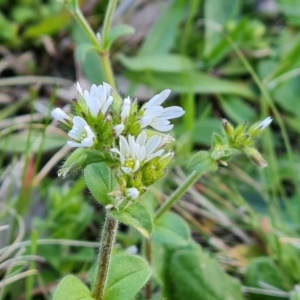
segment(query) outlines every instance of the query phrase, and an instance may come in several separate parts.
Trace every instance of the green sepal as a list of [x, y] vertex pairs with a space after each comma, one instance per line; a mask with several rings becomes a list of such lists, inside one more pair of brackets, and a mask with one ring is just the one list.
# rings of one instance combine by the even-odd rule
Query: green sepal
[[67, 159], [64, 163], [63, 165], [58, 172], [58, 176], [62, 176], [64, 178], [72, 171], [82, 167], [85, 163], [88, 156], [86, 153], [84, 148], [77, 148]]
[[150, 277], [152, 272], [150, 267], [147, 261], [139, 256], [127, 254], [121, 254], [113, 256], [109, 268], [109, 274], [107, 283], [104, 294], [103, 300], [131, 300], [146, 283]]
[[92, 296], [91, 292], [78, 278], [73, 275], [67, 275], [60, 281], [55, 290], [53, 294], [52, 300], [95, 300]]
[[105, 206], [112, 203], [111, 198], [108, 194], [113, 191], [117, 189], [118, 183], [116, 177], [115, 171], [110, 168], [104, 163], [92, 163], [87, 166], [84, 170], [84, 177], [88, 188], [91, 192], [95, 199], [103, 205]]
[[223, 145], [224, 145], [224, 141], [222, 137], [219, 134], [215, 133], [214, 132], [212, 139], [212, 148], [219, 147]]
[[109, 49], [117, 38], [121, 37], [121, 36], [133, 34], [135, 30], [133, 27], [128, 25], [123, 24], [114, 27], [110, 30], [109, 35], [107, 41], [105, 41], [104, 50]]
[[233, 153], [233, 151], [229, 149], [216, 149], [211, 152], [211, 158], [214, 160], [225, 160], [229, 158]]
[[192, 170], [202, 172], [215, 171], [218, 169], [218, 165], [216, 161], [211, 157], [211, 153], [207, 151], [199, 151], [198, 153], [193, 156], [188, 165], [188, 168]]
[[126, 208], [121, 210], [117, 210], [115, 209], [110, 212], [111, 216], [115, 219], [125, 224], [133, 227], [139, 231], [144, 237], [149, 238], [153, 230], [153, 221], [152, 217], [150, 213], [144, 204], [136, 201], [131, 204]]

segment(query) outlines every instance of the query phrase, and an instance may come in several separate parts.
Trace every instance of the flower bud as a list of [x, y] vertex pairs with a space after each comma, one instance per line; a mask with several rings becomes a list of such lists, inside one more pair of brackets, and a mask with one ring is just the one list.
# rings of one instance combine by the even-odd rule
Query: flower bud
[[256, 164], [260, 167], [263, 168], [267, 167], [267, 163], [262, 156], [259, 151], [254, 148], [248, 147], [247, 149], [246, 147], [244, 151], [248, 157]]
[[222, 123], [225, 134], [229, 137], [231, 137], [234, 131], [234, 127], [225, 119], [222, 119]]
[[77, 148], [68, 158], [58, 172], [58, 176], [61, 177], [61, 175], [64, 179], [69, 173], [70, 172], [83, 166], [88, 156], [84, 149], [85, 148]]
[[271, 117], [268, 117], [262, 121], [257, 123], [253, 125], [249, 128], [248, 133], [253, 137], [257, 137], [266, 127], [270, 125], [273, 120]]

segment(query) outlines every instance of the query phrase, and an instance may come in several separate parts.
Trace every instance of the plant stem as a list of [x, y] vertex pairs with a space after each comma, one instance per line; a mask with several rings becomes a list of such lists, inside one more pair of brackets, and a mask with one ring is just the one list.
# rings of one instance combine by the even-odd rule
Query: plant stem
[[104, 52], [100, 52], [100, 56], [102, 64], [103, 69], [105, 74], [105, 79], [106, 77], [107, 83], [108, 83], [114, 88], [116, 87], [113, 73], [110, 60], [109, 57], [109, 51], [102, 51]]
[[108, 38], [112, 20], [114, 11], [116, 7], [118, 0], [109, 0], [108, 6], [106, 11], [105, 16], [102, 32], [102, 46], [103, 50], [107, 50], [106, 47], [108, 44]]
[[93, 290], [93, 297], [97, 300], [102, 300], [103, 298], [105, 287], [107, 280], [109, 267], [111, 256], [113, 246], [118, 225], [118, 221], [117, 221], [111, 217], [107, 209], [105, 223], [103, 228], [101, 241], [100, 246], [100, 250], [98, 260], [98, 264], [97, 275], [95, 283]]
[[196, 180], [204, 174], [204, 172], [194, 171], [188, 176], [188, 177], [183, 184], [176, 189], [176, 190], [156, 212], [154, 216], [155, 219], [157, 219], [163, 215], [166, 211], [170, 209], [172, 205], [178, 201], [179, 199]]
[[[152, 260], [152, 246], [150, 238], [149, 240], [144, 239], [145, 251], [145, 255], [148, 262], [151, 266]], [[145, 298], [145, 300], [153, 298], [152, 297], [152, 288], [151, 279], [149, 279], [149, 280], [145, 286], [144, 292]]]
[[107, 48], [108, 42], [110, 29], [114, 11], [116, 7], [118, 0], [110, 0], [106, 11], [103, 27], [102, 34], [102, 50], [100, 53], [102, 64], [107, 82], [114, 88], [115, 88], [115, 82], [111, 65], [110, 58], [109, 60], [110, 52], [108, 46]]
[[108, 38], [113, 14], [118, 0], [110, 0], [107, 9], [104, 22], [102, 34], [102, 41], [101, 45], [97, 37], [83, 15], [79, 7], [77, 2], [75, 3], [75, 7], [70, 8], [76, 20], [86, 34], [93, 46], [95, 46], [96, 50], [99, 54], [101, 60], [106, 81], [115, 89], [115, 82], [112, 69], [111, 64], [109, 57], [109, 49], [106, 49], [106, 45], [108, 44]]
[[101, 50], [100, 42], [97, 38], [92, 29], [86, 20], [81, 11], [77, 1], [76, 0], [75, 8], [71, 10], [74, 16], [74, 17], [83, 30], [84, 31], [91, 42], [96, 48], [98, 51]]

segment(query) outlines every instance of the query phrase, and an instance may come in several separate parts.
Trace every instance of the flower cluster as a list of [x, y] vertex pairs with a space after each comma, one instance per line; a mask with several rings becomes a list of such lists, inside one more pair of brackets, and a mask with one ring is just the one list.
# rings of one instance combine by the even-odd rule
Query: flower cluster
[[247, 155], [251, 160], [259, 166], [263, 168], [267, 166], [267, 163], [257, 149], [254, 148], [253, 145], [259, 135], [263, 132], [266, 127], [270, 125], [272, 121], [272, 117], [268, 117], [262, 121], [258, 122], [254, 124], [248, 128], [247, 123], [245, 122], [235, 128], [225, 119], [222, 120], [223, 130], [225, 135], [225, 139], [220, 138], [218, 135], [214, 135], [213, 142], [213, 146], [212, 157], [215, 159], [224, 160], [231, 155], [233, 151], [237, 150], [241, 151]]
[[73, 102], [74, 109], [73, 114], [67, 114], [61, 108], [56, 108], [51, 112], [54, 119], [58, 120], [68, 131], [68, 136], [72, 139], [66, 143], [71, 147], [77, 148], [61, 168], [59, 174], [66, 176], [72, 169], [84, 166], [89, 163], [89, 158], [93, 153], [93, 157], [101, 157], [101, 161], [104, 161], [117, 170], [117, 175], [120, 189], [111, 194], [120, 201], [128, 198], [136, 199], [145, 191], [147, 187], [165, 174], [167, 166], [173, 156], [172, 152], [165, 152], [165, 145], [175, 140], [166, 133], [174, 127], [170, 120], [181, 116], [185, 113], [181, 107], [175, 106], [165, 108], [161, 106], [170, 94], [171, 90], [165, 90], [151, 98], [147, 103], [139, 107], [136, 100], [132, 101], [128, 96], [123, 101], [108, 83], [97, 86], [92, 84], [90, 91], [83, 90], [77, 82], [76, 87], [78, 95]]

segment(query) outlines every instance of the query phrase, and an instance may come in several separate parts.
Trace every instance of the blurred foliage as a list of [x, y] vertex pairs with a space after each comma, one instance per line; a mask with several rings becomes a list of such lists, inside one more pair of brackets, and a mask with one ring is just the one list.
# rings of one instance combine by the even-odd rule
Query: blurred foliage
[[[246, 121], [250, 123], [271, 115], [274, 119], [271, 131], [266, 132], [259, 144], [270, 167], [261, 172], [250, 164], [238, 159], [216, 174], [205, 176], [176, 209], [186, 220], [169, 213], [155, 225], [153, 237], [153, 258], [155, 279], [153, 283], [154, 299], [161, 299], [161, 294], [171, 299], [225, 299], [226, 293], [234, 299], [295, 299], [299, 298], [300, 264], [300, 207], [299, 166], [300, 103], [299, 98], [300, 54], [300, 0], [257, 1], [189, 0], [172, 0], [169, 4], [159, 5], [159, 15], [140, 40], [131, 45], [131, 39], [119, 39], [112, 47], [112, 62], [118, 78], [129, 81], [128, 94], [133, 95], [139, 86], [146, 87], [158, 92], [169, 87], [177, 96], [172, 101], [179, 100], [186, 111], [183, 122], [175, 125], [177, 166], [185, 167], [188, 160], [196, 150], [210, 146], [212, 134], [221, 130], [220, 118], [225, 117], [235, 123]], [[71, 178], [65, 185], [55, 181], [56, 173], [49, 173], [39, 186], [27, 184], [45, 164], [47, 159], [55, 155], [54, 150], [64, 145], [66, 138], [58, 132], [45, 132], [45, 121], [42, 128], [26, 124], [25, 129], [1, 127], [0, 149], [2, 202], [16, 211], [24, 211], [24, 224], [1, 214], [1, 225], [10, 224], [12, 229], [0, 241], [0, 249], [8, 246], [4, 241], [13, 246], [21, 223], [24, 233], [23, 239], [35, 245], [31, 228], [37, 230], [38, 239], [56, 239], [57, 244], [43, 244], [18, 252], [0, 252], [0, 263], [11, 259], [24, 261], [22, 255], [37, 255], [47, 259], [45, 264], [11, 266], [0, 270], [0, 280], [20, 274], [25, 270], [39, 270], [39, 275], [24, 276], [24, 280], [13, 280], [0, 293], [0, 299], [16, 299], [24, 294], [24, 287], [31, 291], [29, 279], [34, 276], [34, 284], [39, 290], [31, 299], [44, 299], [39, 291], [50, 283], [47, 294], [55, 284], [55, 280], [67, 273], [81, 273], [84, 279], [95, 256], [94, 248], [59, 244], [60, 240], [86, 240], [97, 241], [103, 218], [97, 204], [86, 201], [83, 180], [74, 183]], [[102, 83], [104, 77], [99, 57], [80, 28], [72, 20], [72, 16], [60, 1], [16, 0], [13, 4], [6, 0], [0, 0], [0, 43], [12, 53], [17, 53], [41, 49], [41, 37], [50, 36], [58, 45], [61, 35], [70, 35], [74, 41], [72, 45], [77, 67], [91, 83]], [[12, 84], [13, 88], [0, 91], [15, 97], [15, 101], [1, 107], [0, 123], [34, 110], [33, 100], [19, 101], [18, 84]], [[117, 254], [136, 244], [138, 251], [144, 251], [143, 239], [130, 229], [122, 227], [118, 235]], [[68, 76], [73, 80], [75, 67], [71, 55], [59, 60], [49, 56], [50, 63], [30, 69], [40, 74], [41, 70], [53, 74], [45, 68], [57, 67], [57, 76], [66, 77], [61, 63], [69, 62]], [[87, 16], [96, 32], [101, 27], [107, 2], [101, 0]], [[185, 175], [175, 171], [160, 186], [164, 193], [171, 193]], [[154, 189], [153, 198], [161, 200], [160, 194]], [[150, 201], [150, 211], [157, 205], [155, 201]], [[14, 169], [18, 163], [24, 163], [20, 169]], [[35, 57], [39, 62], [39, 51], [35, 51]], [[24, 75], [23, 71], [17, 70], [15, 75]], [[49, 93], [41, 91], [42, 96], [49, 97]], [[241, 284], [246, 294], [241, 295]], [[41, 207], [41, 211], [35, 212], [35, 207]], [[144, 269], [146, 278], [150, 270]], [[119, 34], [117, 29], [111, 38]], [[32, 201], [24, 201], [28, 196]], [[28, 162], [34, 161], [34, 167]]]

